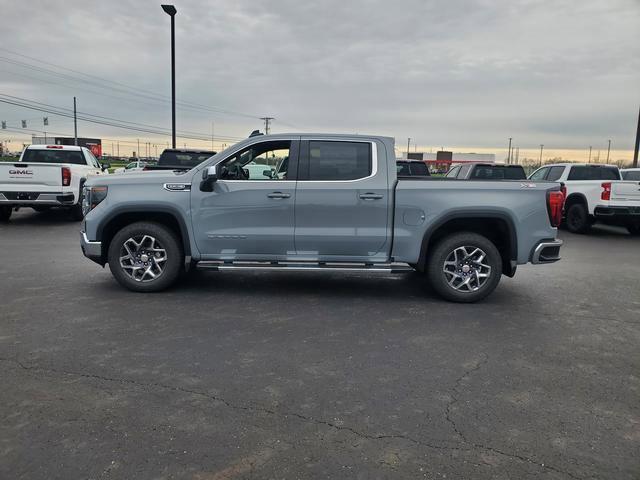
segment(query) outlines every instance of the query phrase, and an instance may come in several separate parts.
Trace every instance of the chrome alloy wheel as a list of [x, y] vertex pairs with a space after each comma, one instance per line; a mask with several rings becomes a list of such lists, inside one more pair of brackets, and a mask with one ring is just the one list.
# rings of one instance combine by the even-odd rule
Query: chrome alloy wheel
[[148, 282], [157, 279], [163, 272], [164, 266], [167, 260], [166, 250], [162, 246], [155, 238], [149, 235], [138, 235], [128, 239], [123, 243], [120, 254], [120, 265], [125, 273], [131, 278], [138, 282]]
[[471, 292], [479, 290], [487, 281], [491, 274], [491, 266], [484, 262], [486, 258], [486, 254], [482, 249], [471, 246], [460, 246], [455, 249], [447, 256], [443, 266], [443, 271], [448, 284], [452, 288], [457, 291], [466, 291]]

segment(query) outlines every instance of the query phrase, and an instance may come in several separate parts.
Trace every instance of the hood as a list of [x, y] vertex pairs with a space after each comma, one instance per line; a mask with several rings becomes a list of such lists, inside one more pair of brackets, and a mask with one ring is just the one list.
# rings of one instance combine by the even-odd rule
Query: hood
[[95, 176], [87, 180], [85, 186], [104, 185], [140, 185], [159, 184], [177, 182], [190, 182], [195, 172], [192, 170], [184, 172], [177, 172], [170, 170], [162, 170], [160, 171], [143, 171], [132, 173], [123, 173]]

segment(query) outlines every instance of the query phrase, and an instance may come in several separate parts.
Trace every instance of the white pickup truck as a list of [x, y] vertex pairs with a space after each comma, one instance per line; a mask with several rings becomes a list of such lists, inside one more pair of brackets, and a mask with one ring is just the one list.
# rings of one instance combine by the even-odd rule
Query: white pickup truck
[[61, 207], [69, 210], [73, 219], [82, 220], [82, 194], [84, 182], [93, 175], [101, 175], [108, 171], [109, 164], [101, 165], [94, 155], [86, 147], [55, 145], [30, 145], [24, 151], [17, 163], [0, 162], [0, 220], [8, 221], [14, 209], [21, 207], [30, 207], [37, 211], [43, 211], [53, 207]]
[[624, 226], [633, 234], [640, 234], [640, 181], [624, 180], [619, 170], [615, 165], [594, 164], [562, 163], [546, 165], [533, 172], [528, 179], [535, 181], [553, 181], [562, 183], [566, 198], [564, 210], [565, 224], [567, 229], [574, 233], [586, 233], [594, 222], [599, 221], [603, 223]]

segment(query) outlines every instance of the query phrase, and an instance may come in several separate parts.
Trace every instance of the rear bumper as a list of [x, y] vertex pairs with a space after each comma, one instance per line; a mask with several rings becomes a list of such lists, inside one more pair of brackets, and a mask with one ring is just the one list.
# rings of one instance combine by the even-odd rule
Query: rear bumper
[[560, 254], [560, 248], [563, 244], [562, 240], [557, 239], [553, 240], [545, 240], [540, 242], [533, 250], [531, 256], [531, 264], [538, 264], [553, 263], [561, 259]]
[[99, 241], [90, 241], [84, 231], [80, 231], [80, 236], [81, 248], [83, 253], [86, 257], [99, 264], [104, 266], [104, 263], [102, 259], [102, 243]]
[[594, 210], [594, 216], [598, 218], [619, 218], [640, 219], [640, 206], [596, 206]]
[[72, 206], [75, 202], [75, 195], [71, 192], [48, 192], [44, 193], [36, 192], [0, 192], [0, 205], [9, 206]]

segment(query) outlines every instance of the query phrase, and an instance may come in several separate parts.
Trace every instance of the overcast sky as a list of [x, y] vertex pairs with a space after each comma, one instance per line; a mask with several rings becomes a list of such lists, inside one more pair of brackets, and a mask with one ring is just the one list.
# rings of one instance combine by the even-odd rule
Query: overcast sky
[[[537, 148], [541, 142], [551, 148], [606, 148], [607, 138], [619, 149], [632, 149], [640, 99], [640, 0], [526, 0], [306, 1], [192, 0], [176, 3], [177, 98], [183, 100], [245, 115], [179, 109], [178, 129], [210, 134], [212, 120], [217, 134], [240, 138], [262, 125], [257, 116], [274, 116], [273, 131], [325, 131], [370, 133], [394, 136], [402, 148], [409, 136], [421, 145], [502, 148], [512, 136], [522, 148]], [[155, 1], [5, 1], [2, 7], [2, 48], [154, 93], [170, 95], [169, 56], [169, 18]], [[0, 60], [0, 93], [68, 107], [76, 94], [80, 111], [170, 128], [170, 104], [67, 78]], [[82, 123], [80, 134], [113, 138], [142, 137], [163, 143], [168, 139]], [[0, 104], [0, 118], [16, 126], [21, 118], [37, 119], [40, 113]], [[77, 75], [0, 49], [0, 57], [72, 75]], [[50, 116], [52, 131], [72, 132], [72, 124], [66, 119]], [[31, 120], [28, 128], [40, 128], [41, 121]]]

